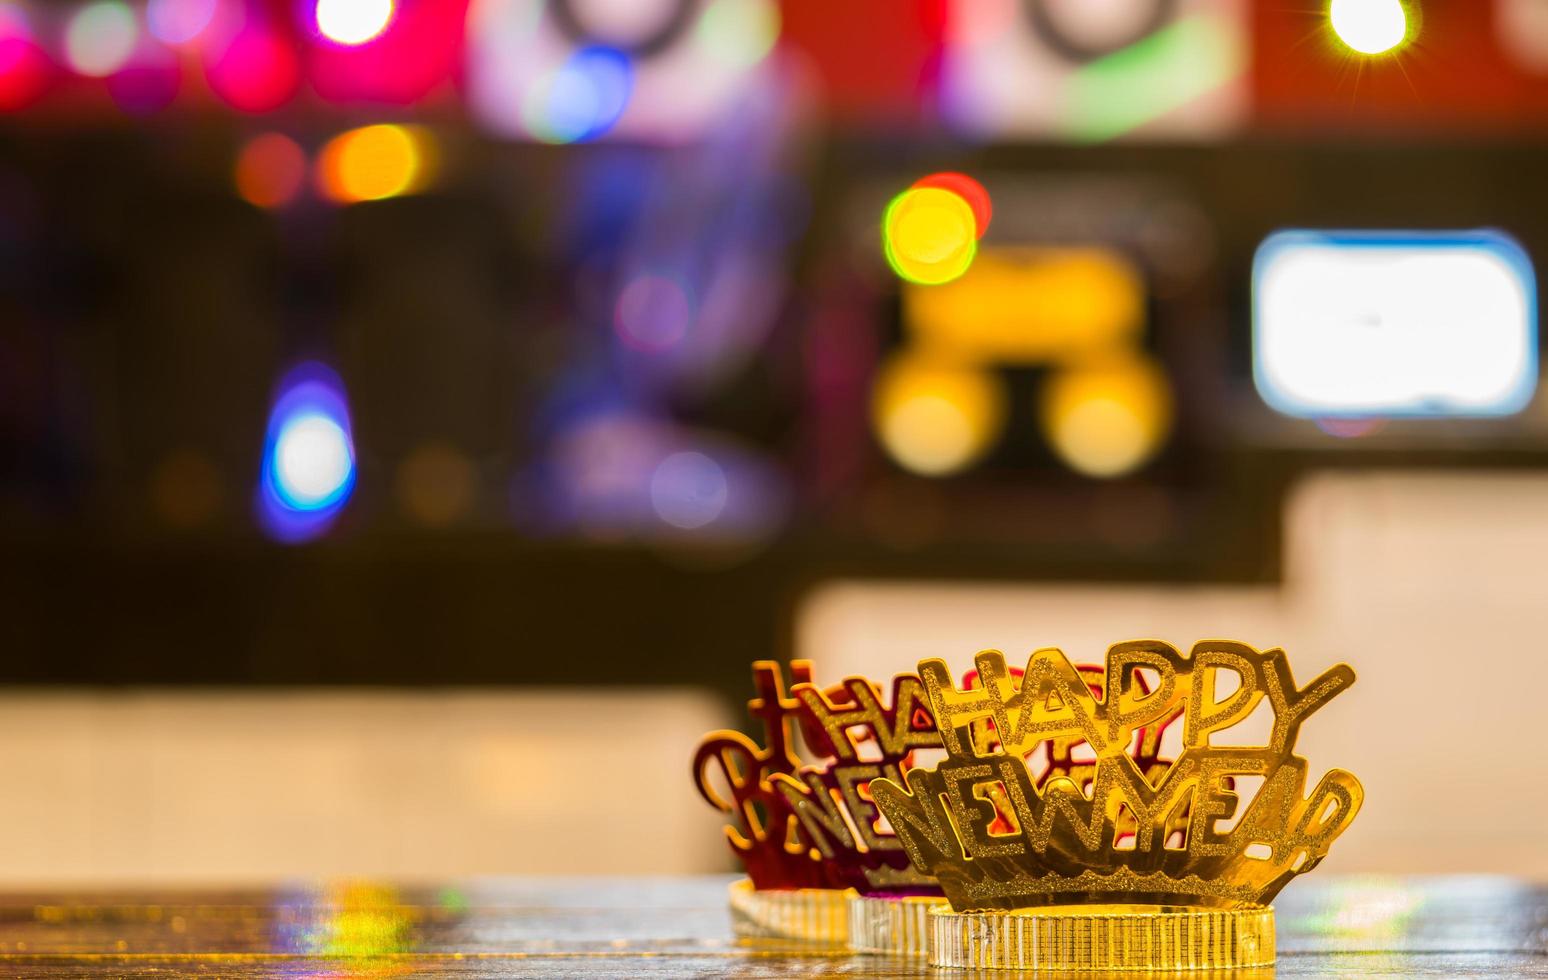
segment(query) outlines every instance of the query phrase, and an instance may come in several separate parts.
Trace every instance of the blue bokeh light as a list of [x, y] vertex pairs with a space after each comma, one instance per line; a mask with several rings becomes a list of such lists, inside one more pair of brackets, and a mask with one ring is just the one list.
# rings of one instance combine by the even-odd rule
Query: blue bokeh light
[[356, 470], [349, 411], [341, 380], [332, 369], [318, 362], [306, 362], [288, 372], [279, 385], [279, 394], [270, 413], [265, 439], [258, 492], [258, 517], [268, 535], [287, 544], [313, 539], [329, 529], [353, 492]]
[[615, 49], [603, 46], [590, 46], [578, 50], [555, 72], [542, 92], [539, 118], [534, 121], [534, 129], [539, 138], [558, 143], [585, 142], [605, 134], [617, 123], [627, 107], [633, 90], [634, 72], [630, 57]]

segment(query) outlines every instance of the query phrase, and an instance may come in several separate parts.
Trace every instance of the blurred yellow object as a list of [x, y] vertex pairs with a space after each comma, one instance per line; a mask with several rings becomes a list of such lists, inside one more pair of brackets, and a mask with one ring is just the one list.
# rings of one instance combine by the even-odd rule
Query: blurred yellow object
[[890, 265], [900, 277], [912, 283], [930, 285], [948, 282], [962, 275], [972, 263], [977, 250], [978, 225], [971, 206], [961, 195], [939, 187], [914, 187], [900, 194], [888, 205], [883, 222], [883, 236], [886, 255]]
[[979, 459], [1000, 435], [1005, 421], [1006, 407], [1002, 382], [997, 375], [915, 354], [902, 354], [894, 358], [880, 370], [873, 392], [872, 406], [875, 429], [888, 454], [903, 467], [920, 475], [941, 476], [958, 471]]
[[389, 198], [422, 190], [432, 177], [436, 156], [434, 138], [422, 127], [379, 124], [348, 131], [337, 136], [324, 146], [317, 160], [317, 185], [323, 195], [334, 202], [345, 204]]
[[382, 956], [405, 953], [413, 949], [413, 934], [410, 909], [405, 907], [397, 890], [389, 886], [360, 881], [338, 883], [328, 888], [319, 904], [326, 912], [322, 920], [302, 933], [302, 944], [307, 952], [342, 958]]
[[926, 288], [906, 286], [902, 296], [904, 325], [917, 345], [969, 362], [1032, 364], [1089, 356], [1092, 352], [1135, 342], [1144, 319], [1144, 291], [1139, 272], [1123, 254], [1101, 247], [984, 249], [963, 276], [948, 284]]
[[1042, 421], [1049, 442], [1062, 460], [1075, 470], [1091, 477], [1110, 478], [1127, 474], [1149, 460], [1159, 449], [1170, 431], [1173, 409], [1171, 389], [1163, 371], [1152, 361], [1135, 356], [1066, 369], [1051, 377], [1044, 389]]

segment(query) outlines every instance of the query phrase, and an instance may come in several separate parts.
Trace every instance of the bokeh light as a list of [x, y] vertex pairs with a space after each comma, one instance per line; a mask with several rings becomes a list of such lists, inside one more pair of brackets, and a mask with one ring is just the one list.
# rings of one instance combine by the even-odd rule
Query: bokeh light
[[762, 69], [780, 35], [785, 6], [774, 0], [474, 0], [467, 7], [467, 23], [459, 81], [473, 115], [484, 128], [506, 137], [563, 144], [619, 136], [646, 142], [678, 144], [698, 141], [712, 129], [755, 143], [769, 133], [753, 120], [776, 115], [759, 89], [782, 90], [788, 88]]
[[1408, 17], [1402, 0], [1331, 0], [1329, 11], [1330, 24], [1341, 41], [1353, 50], [1365, 54], [1379, 54], [1393, 49], [1404, 41], [1408, 32]]
[[185, 44], [198, 38], [211, 23], [217, 10], [218, 0], [149, 0], [146, 9], [146, 22], [149, 32], [164, 43], [176, 45]]
[[1096, 478], [1114, 478], [1133, 471], [1155, 456], [1171, 429], [1172, 399], [1169, 383], [1161, 369], [1150, 361], [1135, 357], [1064, 369], [1050, 378], [1044, 391], [1042, 421], [1048, 439], [1056, 454], [1075, 471]]
[[474, 501], [477, 475], [473, 464], [467, 455], [452, 447], [439, 443], [428, 443], [415, 448], [400, 464], [397, 475], [396, 492], [401, 507], [415, 522], [432, 527], [448, 526], [466, 514]]
[[1129, 257], [1116, 249], [1094, 246], [983, 248], [967, 273], [950, 283], [928, 287], [905, 287], [902, 294], [902, 322], [913, 344], [981, 363], [1036, 365], [1087, 357], [1093, 353], [1136, 344], [1145, 319], [1146, 287], [1140, 270]]
[[286, 543], [311, 539], [327, 530], [352, 493], [355, 480], [355, 457], [350, 418], [342, 383], [330, 367], [316, 362], [307, 362], [290, 371], [282, 381], [268, 424], [262, 462], [258, 500], [260, 521], [271, 536]]
[[353, 454], [348, 436], [338, 421], [322, 413], [300, 415], [285, 422], [278, 436], [275, 457], [276, 489], [294, 507], [309, 509], [324, 506], [344, 491], [353, 471]]
[[615, 330], [622, 341], [631, 348], [648, 352], [659, 352], [673, 348], [686, 337], [693, 317], [693, 303], [683, 286], [676, 280], [667, 276], [645, 274], [632, 279], [620, 293], [615, 309], [614, 320]]
[[29, 105], [41, 95], [46, 87], [52, 66], [46, 54], [37, 42], [24, 8], [11, 4], [0, 4], [0, 110], [15, 110]]
[[336, 43], [351, 46], [365, 43], [381, 34], [391, 20], [394, 12], [393, 0], [317, 0], [315, 15], [318, 30], [326, 38]]
[[329, 141], [318, 155], [316, 177], [317, 188], [329, 200], [343, 204], [385, 199], [421, 190], [429, 182], [437, 155], [433, 138], [429, 132], [419, 127], [390, 124], [378, 124], [348, 131]]
[[978, 234], [976, 219], [971, 205], [955, 192], [937, 187], [915, 187], [903, 192], [888, 205], [883, 222], [883, 237], [886, 257], [894, 270], [904, 280], [924, 285], [941, 284], [961, 276], [973, 262]]
[[297, 92], [302, 78], [294, 44], [269, 28], [257, 23], [251, 23], [234, 33], [224, 46], [210, 51], [206, 67], [206, 78], [212, 91], [225, 102], [240, 111], [252, 113], [270, 112], [286, 104]]
[[697, 39], [714, 58], [735, 69], [747, 69], [761, 62], [773, 49], [779, 38], [782, 24], [779, 6], [772, 0], [714, 0], [702, 13], [697, 26]]
[[554, 143], [582, 142], [602, 136], [615, 125], [628, 106], [634, 83], [634, 71], [629, 57], [611, 47], [591, 46], [576, 51], [557, 69], [532, 88], [523, 104], [523, 118], [532, 134], [542, 141]]
[[972, 210], [975, 222], [975, 236], [981, 240], [992, 220], [992, 203], [989, 193], [979, 181], [965, 174], [957, 172], [938, 172], [922, 178], [911, 185], [915, 188], [933, 187], [948, 191], [962, 198]]
[[693, 543], [748, 543], [766, 538], [785, 518], [790, 487], [781, 465], [761, 450], [720, 433], [692, 430], [627, 409], [592, 403], [589, 410], [583, 408], [557, 431], [545, 459], [513, 482], [511, 499], [519, 520], [533, 533], [574, 532], [593, 540], [647, 539], [682, 543], [690, 531]]
[[[473, 26], [463, 2], [396, 2], [392, 0], [369, 0], [357, 6], [349, 6], [350, 0], [315, 0], [318, 24], [327, 26], [330, 9], [344, 8], [337, 35], [322, 34], [325, 42], [305, 46], [306, 78], [313, 92], [323, 100], [351, 106], [367, 104], [409, 106], [446, 96], [458, 83], [465, 59], [466, 30]], [[361, 18], [354, 31], [347, 30], [353, 17]], [[359, 40], [345, 40], [361, 37], [374, 27], [375, 32]]]
[[872, 395], [873, 422], [879, 439], [890, 456], [905, 469], [925, 476], [943, 476], [960, 471], [980, 459], [1000, 435], [1006, 416], [1006, 399], [1000, 378], [991, 372], [970, 367], [939, 363], [918, 355], [903, 355], [890, 362], [879, 373]]
[[90, 77], [106, 77], [125, 65], [134, 51], [138, 32], [135, 16], [132, 10], [119, 0], [98, 0], [79, 9], [70, 19], [65, 29], [64, 46], [66, 61], [75, 72]]
[[724, 469], [710, 457], [700, 452], [687, 451], [670, 454], [657, 466], [651, 478], [650, 497], [653, 508], [662, 521], [681, 530], [694, 530], [710, 524], [726, 509], [729, 495], [729, 484]]
[[115, 104], [128, 113], [143, 115], [159, 111], [171, 105], [175, 100], [181, 87], [183, 69], [176, 52], [147, 34], [141, 36], [135, 50], [126, 64], [106, 79], [106, 87]]
[[234, 182], [239, 195], [248, 202], [261, 208], [274, 208], [287, 204], [296, 198], [305, 180], [307, 165], [305, 153], [295, 141], [281, 133], [271, 132], [252, 137], [240, 150], [234, 167]]
[[466, 17], [465, 40], [466, 51], [462, 72], [470, 112], [483, 128], [503, 136], [528, 138], [530, 134], [526, 108], [529, 102], [535, 74], [542, 73], [533, 59], [517, 59], [511, 52], [535, 50], [539, 45], [539, 29], [543, 22], [544, 4], [530, 0], [470, 0]]

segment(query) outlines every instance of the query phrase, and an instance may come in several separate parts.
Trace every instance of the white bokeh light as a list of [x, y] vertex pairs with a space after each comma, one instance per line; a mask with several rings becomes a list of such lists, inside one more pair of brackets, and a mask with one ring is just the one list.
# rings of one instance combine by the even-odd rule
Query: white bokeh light
[[217, 10], [217, 0], [149, 0], [146, 7], [146, 22], [151, 33], [158, 39], [168, 44], [184, 44], [197, 39], [213, 21]]
[[1332, 0], [1329, 11], [1331, 25], [1341, 41], [1354, 50], [1366, 54], [1378, 54], [1393, 48], [1405, 39], [1408, 27], [1406, 11], [1401, 0]]
[[102, 0], [79, 9], [69, 20], [64, 37], [65, 57], [71, 68], [80, 74], [92, 77], [103, 77], [114, 74], [127, 63], [136, 46], [138, 30], [135, 14], [127, 5], [116, 0]]
[[284, 496], [298, 506], [307, 507], [322, 504], [340, 492], [348, 482], [353, 470], [353, 452], [348, 435], [340, 425], [332, 419], [320, 414], [309, 414], [298, 417], [286, 424], [279, 434], [275, 451], [278, 488]]
[[318, 0], [316, 8], [316, 20], [319, 31], [330, 40], [342, 45], [357, 45], [365, 43], [376, 37], [386, 28], [392, 17], [394, 10], [393, 0]]

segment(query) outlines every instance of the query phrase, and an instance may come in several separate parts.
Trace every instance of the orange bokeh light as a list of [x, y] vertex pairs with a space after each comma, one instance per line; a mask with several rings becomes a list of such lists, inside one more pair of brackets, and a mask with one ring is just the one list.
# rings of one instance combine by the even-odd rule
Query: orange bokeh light
[[248, 202], [262, 208], [280, 207], [295, 199], [305, 179], [306, 169], [306, 154], [295, 141], [280, 133], [271, 132], [256, 136], [244, 145], [238, 155], [234, 170], [234, 182], [239, 195]]
[[433, 141], [428, 133], [419, 127], [379, 124], [348, 131], [337, 136], [324, 146], [316, 163], [316, 180], [319, 191], [329, 200], [345, 204], [389, 198], [417, 191], [427, 183], [433, 161]]

